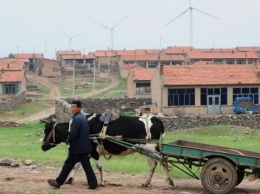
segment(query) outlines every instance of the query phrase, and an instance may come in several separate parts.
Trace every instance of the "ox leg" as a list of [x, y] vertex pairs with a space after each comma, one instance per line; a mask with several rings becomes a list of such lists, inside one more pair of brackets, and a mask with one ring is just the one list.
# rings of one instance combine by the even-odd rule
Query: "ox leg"
[[146, 180], [144, 184], [141, 185], [144, 187], [148, 187], [150, 185], [153, 174], [157, 165], [157, 161], [149, 157], [147, 157], [147, 159], [149, 167], [148, 175]]
[[78, 164], [77, 162], [71, 171], [66, 181], [65, 180], [65, 184], [72, 184], [73, 183], [76, 172], [78, 171], [81, 165], [81, 164], [79, 161]]
[[161, 164], [163, 168], [164, 179], [167, 184], [173, 186], [174, 186], [174, 182], [173, 181], [170, 177], [169, 174], [169, 170], [167, 161], [163, 160], [161, 163]]
[[101, 186], [105, 186], [106, 178], [105, 177], [105, 173], [103, 164], [101, 160], [101, 159], [97, 160], [94, 160], [97, 168], [99, 170], [100, 174], [101, 181], [100, 184]]

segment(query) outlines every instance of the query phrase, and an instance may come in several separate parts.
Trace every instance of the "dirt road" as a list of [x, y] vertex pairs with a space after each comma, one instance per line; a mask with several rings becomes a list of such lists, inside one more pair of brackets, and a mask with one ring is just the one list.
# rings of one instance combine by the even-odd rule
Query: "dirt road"
[[[27, 79], [30, 80], [34, 81], [51, 89], [49, 94], [44, 94], [39, 98], [44, 99], [54, 100], [57, 98], [61, 97], [59, 90], [58, 81], [58, 80], [54, 78], [44, 78], [39, 76], [33, 75], [27, 75]], [[10, 120], [19, 123], [24, 123], [42, 119], [43, 118], [47, 117], [50, 115], [55, 113], [55, 107], [50, 107], [52, 108], [48, 108], [29, 117], [20, 119], [14, 118]], [[98, 94], [103, 92], [118, 85], [119, 84], [119, 80], [107, 73], [102, 73], [98, 76], [111, 79], [111, 83], [106, 87], [102, 89], [98, 90], [95, 91], [94, 94]], [[91, 92], [83, 94], [73, 96], [76, 98], [80, 97], [81, 98], [85, 98], [90, 96], [94, 93]]]
[[[73, 185], [64, 185], [59, 189], [54, 189], [47, 184], [47, 179], [52, 179], [57, 177], [60, 171], [60, 168], [48, 167], [34, 165], [32, 166], [26, 166], [22, 165], [16, 168], [0, 166], [0, 194], [26, 194], [24, 193], [33, 194], [31, 193], [38, 194], [56, 193], [65, 194], [81, 194], [85, 193], [94, 194], [152, 194], [156, 193], [161, 194], [207, 194], [199, 180], [193, 179], [175, 179], [172, 177], [175, 184], [175, 187], [168, 186], [164, 183], [162, 174], [155, 174], [152, 180], [150, 187], [141, 187], [141, 185], [144, 181], [147, 175], [143, 173], [134, 174], [136, 173], [124, 173], [106, 172], [107, 180], [106, 186], [100, 187], [96, 190], [91, 190], [87, 189], [86, 179], [82, 168], [75, 178], [75, 181]], [[244, 180], [232, 193], [237, 194], [260, 194], [260, 181], [258, 180], [250, 182], [248, 180]], [[95, 173], [99, 181], [100, 175], [98, 171]]]

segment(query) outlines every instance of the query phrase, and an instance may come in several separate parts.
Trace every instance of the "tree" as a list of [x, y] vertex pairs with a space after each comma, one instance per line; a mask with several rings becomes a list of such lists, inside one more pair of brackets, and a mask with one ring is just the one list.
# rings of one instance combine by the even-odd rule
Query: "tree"
[[8, 58], [15, 58], [15, 55], [12, 53], [11, 52], [8, 56]]

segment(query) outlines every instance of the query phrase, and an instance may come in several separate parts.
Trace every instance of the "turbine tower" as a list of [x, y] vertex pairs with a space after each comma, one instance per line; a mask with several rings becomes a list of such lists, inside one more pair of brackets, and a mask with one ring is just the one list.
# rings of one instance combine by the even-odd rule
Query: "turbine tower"
[[110, 28], [104, 25], [100, 24], [96, 22], [93, 22], [96, 24], [111, 31], [111, 50], [115, 49], [114, 48], [114, 42], [113, 31], [115, 28], [117, 26], [125, 20], [128, 16], [127, 16], [121, 20], [117, 23], [116, 22], [116, 26], [115, 24], [112, 28]]
[[194, 10], [201, 13], [209, 16], [216, 19], [220, 19], [210, 14], [203, 11], [197, 9], [193, 7], [192, 8], [191, 0], [189, 0], [189, 2], [190, 6], [184, 11], [176, 17], [166, 24], [167, 25], [168, 25], [183, 15], [187, 12], [190, 11], [190, 46], [193, 46], [193, 10]]
[[49, 36], [49, 37], [44, 43], [44, 53], [46, 59], [46, 46], [48, 41], [50, 40], [51, 36]]

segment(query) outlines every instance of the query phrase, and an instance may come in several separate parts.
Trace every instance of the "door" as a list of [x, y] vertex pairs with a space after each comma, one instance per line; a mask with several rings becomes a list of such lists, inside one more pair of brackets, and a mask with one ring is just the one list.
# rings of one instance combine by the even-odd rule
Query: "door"
[[208, 114], [220, 114], [220, 95], [208, 95]]

